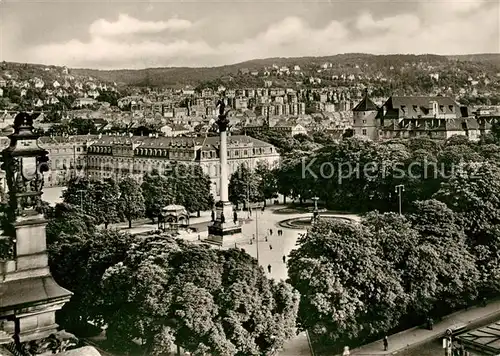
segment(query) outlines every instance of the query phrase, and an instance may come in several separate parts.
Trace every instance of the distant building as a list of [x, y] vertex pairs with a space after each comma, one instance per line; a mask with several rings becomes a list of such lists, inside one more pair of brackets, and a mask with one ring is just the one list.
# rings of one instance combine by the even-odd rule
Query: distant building
[[93, 98], [83, 97], [85, 98], [77, 98], [74, 103], [73, 106], [76, 107], [82, 107], [92, 105], [93, 105], [98, 102]]
[[288, 135], [292, 137], [300, 134], [307, 135], [307, 131], [306, 128], [299, 124], [295, 124], [291, 123], [287, 124], [283, 123], [283, 124], [279, 123], [272, 128], [273, 131], [283, 132]]
[[[219, 192], [219, 176], [220, 172], [219, 159], [219, 137], [154, 137], [136, 136], [132, 137], [102, 136], [89, 147], [87, 155], [88, 168], [87, 173], [92, 178], [111, 178], [120, 179], [127, 176], [131, 176], [140, 182], [144, 174], [152, 169], [156, 169], [160, 171], [170, 169], [172, 162], [176, 162], [201, 166], [204, 172], [209, 175], [212, 181], [212, 192], [216, 197]], [[240, 164], [245, 164], [251, 169], [255, 169], [258, 161], [264, 161], [273, 166], [279, 162], [280, 157], [275, 147], [268, 143], [246, 136], [228, 136], [228, 161], [230, 173], [234, 173]]]
[[392, 96], [379, 108], [373, 103], [366, 92], [364, 98], [353, 110], [353, 129], [355, 134], [367, 137], [373, 140], [379, 140], [397, 138], [407, 138], [423, 136], [435, 139], [446, 139], [454, 135], [463, 135], [474, 141], [479, 139], [481, 135], [487, 131], [487, 125], [476, 117], [469, 115], [468, 107], [460, 107], [452, 98], [441, 96], [430, 96], [410, 97]]
[[178, 136], [189, 133], [191, 131], [182, 125], [174, 124], [171, 125], [165, 125], [161, 127], [160, 131], [167, 137], [173, 137]]
[[365, 89], [365, 94], [361, 102], [353, 108], [353, 130], [355, 135], [359, 135], [363, 136], [368, 137], [373, 140], [378, 140], [378, 131], [379, 129], [377, 121], [378, 108], [368, 96], [368, 91], [369, 90]]

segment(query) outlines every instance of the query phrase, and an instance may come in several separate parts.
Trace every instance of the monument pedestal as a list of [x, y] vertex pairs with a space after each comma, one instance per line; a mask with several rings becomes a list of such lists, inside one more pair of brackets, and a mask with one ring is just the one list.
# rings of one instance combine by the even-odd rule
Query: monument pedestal
[[219, 201], [216, 205], [216, 218], [212, 225], [208, 225], [208, 237], [204, 242], [220, 246], [229, 247], [234, 247], [235, 243], [240, 243], [245, 241], [239, 221], [234, 222], [234, 213], [232, 204], [229, 202], [223, 202]]
[[46, 222], [41, 214], [33, 216], [18, 217], [15, 224], [16, 232], [16, 260], [0, 262], [0, 312], [0, 319], [13, 320], [17, 327], [11, 329], [3, 327], [1, 331], [6, 332], [12, 339], [16, 335], [19, 342], [24, 342], [41, 339], [54, 333], [59, 329], [55, 321], [55, 314], [70, 298], [72, 293], [58, 285], [51, 276], [48, 265], [45, 236], [45, 228]]

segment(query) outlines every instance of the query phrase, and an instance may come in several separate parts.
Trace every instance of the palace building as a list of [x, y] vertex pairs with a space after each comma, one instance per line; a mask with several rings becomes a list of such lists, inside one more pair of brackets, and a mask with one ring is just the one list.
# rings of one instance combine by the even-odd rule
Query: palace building
[[[57, 187], [66, 185], [71, 178], [78, 176], [100, 179], [111, 178], [118, 180], [131, 175], [140, 183], [144, 174], [155, 169], [161, 172], [169, 169], [176, 163], [201, 166], [204, 172], [209, 175], [213, 183], [213, 195], [218, 197], [220, 168], [219, 163], [219, 137], [197, 137], [193, 138], [183, 137], [110, 136], [82, 135], [83, 136], [51, 137], [40, 137], [39, 145], [49, 152], [50, 163], [50, 170], [44, 176], [44, 187]], [[228, 136], [228, 160], [230, 173], [234, 172], [240, 164], [246, 164], [250, 169], [254, 169], [259, 161], [266, 161], [271, 167], [279, 164], [280, 156], [276, 148], [272, 145], [263, 141], [247, 136]], [[0, 145], [3, 149], [8, 146], [8, 138], [0, 136]], [[2, 176], [3, 170], [0, 174], [0, 183], [3, 187], [6, 183]]]
[[[213, 195], [218, 197], [219, 189], [219, 176], [220, 172], [219, 159], [219, 137], [198, 137], [194, 138], [180, 137], [152, 137], [136, 136], [132, 137], [102, 136], [89, 146], [86, 157], [87, 166], [86, 170], [89, 177], [98, 178], [114, 178], [118, 180], [127, 176], [132, 176], [140, 182], [144, 174], [155, 169], [161, 172], [168, 170], [177, 163], [192, 165], [200, 165], [205, 173], [210, 176], [213, 183]], [[270, 144], [248, 136], [228, 136], [228, 160], [230, 173], [234, 173], [239, 165], [246, 164], [250, 169], [254, 169], [259, 161], [264, 161], [272, 166], [279, 163], [280, 156], [275, 147]]]

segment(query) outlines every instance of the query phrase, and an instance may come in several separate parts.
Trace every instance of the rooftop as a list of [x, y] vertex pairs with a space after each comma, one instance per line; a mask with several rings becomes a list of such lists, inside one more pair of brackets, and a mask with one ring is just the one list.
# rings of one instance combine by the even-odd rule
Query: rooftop
[[365, 90], [365, 94], [362, 100], [354, 107], [352, 111], [376, 111], [379, 109], [378, 108], [368, 96], [368, 92], [366, 88]]
[[[203, 146], [203, 148], [210, 148], [219, 145], [220, 140], [219, 136], [199, 137], [167, 137], [161, 136], [157, 137], [139, 136], [126, 137], [122, 136], [103, 136], [92, 144], [96, 146], [109, 146], [115, 144], [130, 144], [134, 143], [138, 144], [142, 147], [152, 148], [185, 147]], [[228, 146], [239, 144], [247, 144], [253, 147], [267, 147], [272, 146], [271, 144], [254, 138], [249, 136], [237, 135], [227, 137]]]

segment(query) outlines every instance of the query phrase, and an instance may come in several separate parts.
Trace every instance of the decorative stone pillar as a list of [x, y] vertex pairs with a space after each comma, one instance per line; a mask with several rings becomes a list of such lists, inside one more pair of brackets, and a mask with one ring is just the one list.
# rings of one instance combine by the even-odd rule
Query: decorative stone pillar
[[58, 285], [50, 274], [46, 246], [45, 220], [43, 215], [39, 213], [40, 208], [43, 183], [43, 173], [48, 170], [48, 152], [38, 146], [38, 136], [33, 133], [33, 117], [25, 113], [21, 113], [16, 116], [14, 124], [14, 132], [10, 137], [10, 146], [2, 151], [2, 168], [5, 172], [8, 188], [8, 207], [4, 214], [2, 225], [3, 233], [0, 239], [0, 333], [0, 343], [4, 343], [9, 339], [19, 346], [24, 343], [45, 338], [57, 331], [58, 327], [55, 321], [55, 314], [70, 298], [72, 293]]
[[208, 237], [205, 241], [211, 244], [232, 246], [237, 242], [244, 239], [241, 233], [241, 226], [237, 220], [235, 222], [233, 206], [229, 200], [228, 189], [229, 177], [228, 162], [227, 132], [229, 124], [227, 117], [228, 112], [225, 111], [226, 104], [222, 98], [218, 103], [219, 113], [217, 122], [220, 136], [219, 153], [220, 175], [220, 199], [215, 205], [215, 219], [212, 224], [208, 228]]

